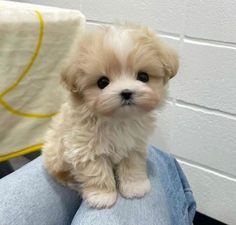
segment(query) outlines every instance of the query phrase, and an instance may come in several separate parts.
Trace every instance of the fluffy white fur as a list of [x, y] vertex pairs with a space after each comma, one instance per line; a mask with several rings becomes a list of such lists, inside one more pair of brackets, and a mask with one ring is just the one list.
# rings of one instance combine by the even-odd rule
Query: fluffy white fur
[[[89, 206], [99, 208], [110, 207], [115, 203], [117, 196], [117, 187], [122, 195], [127, 198], [142, 197], [151, 189], [146, 170], [146, 154], [147, 140], [154, 128], [154, 117], [153, 112], [163, 98], [167, 81], [176, 74], [178, 67], [178, 59], [176, 53], [159, 40], [153, 32], [146, 28], [138, 26], [117, 26], [115, 27], [103, 27], [97, 30], [83, 34], [76, 50], [68, 65], [62, 74], [62, 83], [69, 91], [69, 96], [67, 100], [62, 106], [59, 114], [53, 120], [50, 128], [47, 132], [43, 155], [45, 165], [49, 172], [61, 182], [80, 192]], [[102, 76], [106, 76], [110, 83], [103, 89], [98, 87], [97, 82]], [[149, 82], [142, 82], [136, 78], [141, 71], [149, 75]], [[128, 100], [122, 99], [121, 92], [125, 90], [132, 92], [132, 98]]]

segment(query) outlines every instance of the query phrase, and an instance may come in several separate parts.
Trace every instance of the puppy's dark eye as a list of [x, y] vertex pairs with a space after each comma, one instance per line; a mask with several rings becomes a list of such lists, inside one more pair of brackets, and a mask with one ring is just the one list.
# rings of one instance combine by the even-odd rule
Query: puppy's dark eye
[[147, 82], [149, 81], [149, 76], [146, 72], [140, 71], [139, 71], [137, 75], [137, 80], [139, 80], [146, 83]]
[[101, 89], [103, 89], [107, 86], [108, 86], [110, 82], [108, 78], [106, 76], [102, 76], [97, 82], [97, 86]]

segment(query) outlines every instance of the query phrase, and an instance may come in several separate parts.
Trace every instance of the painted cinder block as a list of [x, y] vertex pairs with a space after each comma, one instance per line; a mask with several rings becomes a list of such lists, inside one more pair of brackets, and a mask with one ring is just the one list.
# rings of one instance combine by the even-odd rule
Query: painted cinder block
[[230, 42], [236, 43], [236, 0], [213, 0], [215, 1], [210, 0], [206, 0], [202, 1], [198, 0], [193, 1], [191, 0], [187, 0], [186, 15], [185, 34], [192, 37], [213, 40], [225, 42]]
[[174, 111], [173, 113], [174, 108], [174, 104], [171, 102], [166, 102], [163, 106], [156, 111], [156, 128], [154, 133], [150, 139], [150, 144], [155, 146], [161, 150], [165, 151], [170, 152], [171, 148], [171, 139], [173, 124], [174, 120], [173, 122], [174, 116], [173, 118]]
[[[44, 5], [56, 7], [71, 9], [75, 9], [80, 10], [80, 4], [81, 0], [18, 0], [17, 2], [31, 3], [32, 4]], [[15, 0], [9, 0], [12, 1], [17, 1]]]
[[204, 214], [223, 222], [232, 225], [236, 224], [236, 218], [235, 214], [236, 204], [236, 179], [225, 176], [213, 171], [185, 162], [181, 160], [178, 160], [188, 179], [191, 187], [193, 191], [194, 196], [197, 203], [197, 210]]
[[182, 50], [180, 75], [173, 79], [172, 85], [170, 91], [170, 95], [173, 97], [190, 103], [215, 109], [233, 114], [236, 114], [236, 103], [235, 99], [236, 93], [236, 48], [227, 47], [204, 43], [201, 43], [193, 41], [185, 40], [184, 47]]
[[226, 116], [213, 112], [206, 111], [203, 109], [193, 108], [192, 106], [188, 106], [176, 103], [176, 107], [172, 112], [174, 113], [172, 127], [170, 150], [173, 154], [210, 168], [216, 169], [226, 174], [230, 174], [236, 176], [236, 156], [235, 151], [236, 141], [235, 137], [236, 129], [236, 120], [234, 117]]
[[158, 30], [174, 33], [180, 33], [183, 31], [184, 13], [184, 3], [180, 0], [144, 0], [140, 1], [134, 0], [124, 1], [126, 0], [117, 1], [103, 0], [99, 1], [89, 0], [81, 0], [82, 11], [88, 20], [92, 20], [106, 22], [113, 22], [117, 20], [125, 20], [133, 22], [139, 22], [150, 26]]

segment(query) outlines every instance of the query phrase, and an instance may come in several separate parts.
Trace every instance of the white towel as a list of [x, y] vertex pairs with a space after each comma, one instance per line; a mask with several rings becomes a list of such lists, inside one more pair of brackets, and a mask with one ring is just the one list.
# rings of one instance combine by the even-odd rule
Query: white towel
[[33, 151], [40, 149], [43, 143], [43, 138], [49, 122], [52, 117], [56, 113], [63, 98], [63, 94], [59, 84], [59, 77], [61, 68], [77, 37], [83, 30], [85, 22], [84, 16], [78, 11], [74, 10], [70, 10], [26, 4], [1, 1], [0, 4], [0, 161], [1, 161]]

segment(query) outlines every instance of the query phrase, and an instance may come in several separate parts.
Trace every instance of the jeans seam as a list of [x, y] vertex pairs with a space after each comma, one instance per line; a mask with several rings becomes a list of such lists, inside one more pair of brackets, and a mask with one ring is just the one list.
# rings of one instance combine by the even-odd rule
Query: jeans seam
[[193, 193], [191, 189], [192, 188], [185, 188], [183, 189], [186, 194], [188, 192]]

